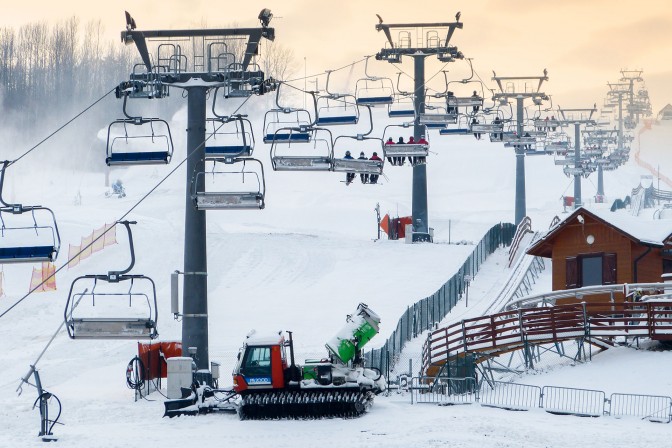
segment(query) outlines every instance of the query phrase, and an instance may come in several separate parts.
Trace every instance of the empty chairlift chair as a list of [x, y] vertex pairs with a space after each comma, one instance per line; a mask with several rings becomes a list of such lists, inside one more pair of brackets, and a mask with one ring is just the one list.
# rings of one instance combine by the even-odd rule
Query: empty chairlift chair
[[[311, 141], [311, 134], [310, 130], [314, 125], [313, 119], [308, 109], [283, 107], [279, 103], [280, 85], [276, 90], [276, 108], [270, 110], [265, 113], [263, 127], [264, 131], [263, 138], [264, 143], [270, 144], [283, 143], [307, 143]], [[316, 105], [316, 100], [313, 96], [313, 104]]]
[[[332, 169], [333, 153], [333, 140], [331, 132], [325, 128], [313, 128], [309, 129], [310, 137], [308, 143], [293, 144], [280, 140], [276, 140], [271, 144], [270, 155], [271, 163], [274, 171], [328, 171]], [[300, 132], [299, 128], [294, 130]], [[279, 131], [285, 132], [285, 129]]]
[[316, 103], [317, 118], [316, 119], [316, 125], [320, 126], [343, 125], [348, 125], [357, 124], [359, 120], [359, 109], [354, 95], [348, 94], [335, 93], [329, 91], [329, 82], [331, 71], [327, 71], [326, 94], [317, 98]]
[[127, 269], [120, 271], [111, 271], [106, 274], [81, 276], [72, 281], [64, 313], [64, 321], [69, 337], [73, 339], [153, 339], [158, 336], [157, 327], [158, 310], [155, 285], [152, 279], [143, 275], [129, 274], [135, 263], [132, 234], [129, 226], [135, 222], [124, 221], [116, 224], [123, 224], [128, 231], [131, 260]]
[[169, 124], [164, 120], [156, 118], [147, 118], [137, 117], [117, 120], [111, 123], [108, 128], [106, 165], [110, 166], [129, 165], [169, 164], [174, 148]]
[[51, 209], [39, 205], [35, 206], [26, 206], [19, 204], [9, 204], [3, 200], [2, 195], [6, 171], [11, 162], [4, 160], [0, 174], [0, 264], [53, 261], [57, 258], [60, 247], [60, 237], [55, 217]]
[[437, 96], [428, 96], [424, 104], [424, 111], [419, 113], [419, 123], [424, 125], [430, 129], [443, 129], [448, 127], [449, 124], [457, 124], [458, 114], [456, 109], [452, 110], [448, 109], [446, 97], [439, 95]]
[[375, 106], [392, 104], [394, 100], [394, 87], [391, 79], [386, 77], [380, 77], [368, 75], [368, 62], [369, 58], [367, 57], [365, 65], [365, 77], [357, 80], [355, 90], [356, 101], [358, 105]]
[[205, 154], [206, 158], [225, 158], [248, 157], [252, 156], [254, 150], [255, 142], [252, 126], [249, 120], [240, 115], [230, 117], [212, 118], [207, 120], [208, 124], [206, 138]]
[[[240, 210], [261, 209], [265, 208], [265, 182], [263, 164], [257, 159], [244, 158], [228, 159], [221, 160], [210, 160], [213, 164], [212, 170], [207, 172], [197, 172], [192, 185], [192, 197], [195, 207], [199, 210]], [[217, 162], [222, 162], [226, 169], [218, 169]]]

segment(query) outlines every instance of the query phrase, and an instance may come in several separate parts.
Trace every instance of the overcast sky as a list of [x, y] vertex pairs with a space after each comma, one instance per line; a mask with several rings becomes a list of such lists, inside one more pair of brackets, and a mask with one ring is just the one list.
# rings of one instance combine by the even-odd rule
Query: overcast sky
[[[488, 82], [494, 69], [501, 76], [538, 75], [546, 68], [550, 79], [543, 90], [552, 95], [554, 104], [566, 107], [583, 107], [602, 102], [608, 81], [617, 81], [620, 68], [643, 69], [655, 112], [672, 100], [672, 3], [668, 0], [459, 0], [419, 0], [415, 2], [396, 0], [341, 0], [337, 2], [319, 2], [312, 0], [259, 0], [211, 2], [200, 0], [143, 0], [106, 2], [74, 0], [11, 2], [3, 0], [3, 13], [0, 17], [0, 26], [15, 26], [37, 20], [56, 21], [76, 15], [84, 22], [93, 19], [101, 19], [111, 39], [117, 39], [124, 26], [124, 9], [130, 10], [140, 29], [184, 28], [206, 25], [213, 27], [228, 26], [235, 23], [242, 26], [256, 26], [258, 12], [266, 6], [275, 14], [272, 25], [276, 30], [276, 42], [293, 49], [297, 60], [297, 77], [306, 69], [309, 74], [335, 68], [374, 53], [385, 45], [384, 35], [375, 31], [376, 13], [380, 14], [386, 23], [454, 21], [455, 13], [461, 10], [464, 28], [457, 31], [451, 42], [474, 61], [474, 68]], [[456, 80], [464, 76], [466, 64], [459, 62], [446, 67]], [[371, 72], [394, 73], [395, 69], [382, 62], [372, 62]], [[440, 70], [444, 64], [428, 60], [428, 77]], [[407, 58], [402, 67], [412, 74], [412, 62]]]

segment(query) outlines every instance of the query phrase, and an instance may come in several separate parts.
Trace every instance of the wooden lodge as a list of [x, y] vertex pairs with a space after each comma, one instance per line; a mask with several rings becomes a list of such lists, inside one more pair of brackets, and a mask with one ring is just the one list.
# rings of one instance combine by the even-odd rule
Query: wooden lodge
[[[527, 250], [528, 254], [552, 259], [552, 290], [560, 290], [578, 288], [587, 286], [629, 283], [660, 282], [662, 273], [672, 273], [672, 220], [648, 220], [617, 212], [601, 211], [590, 211], [582, 207], [576, 210], [548, 231], [546, 235], [535, 243]], [[584, 299], [593, 302], [605, 302], [613, 299], [606, 293], [604, 296], [589, 296]], [[621, 292], [613, 297], [614, 301], [623, 301], [624, 296]], [[558, 303], [576, 302], [576, 299], [567, 299]]]

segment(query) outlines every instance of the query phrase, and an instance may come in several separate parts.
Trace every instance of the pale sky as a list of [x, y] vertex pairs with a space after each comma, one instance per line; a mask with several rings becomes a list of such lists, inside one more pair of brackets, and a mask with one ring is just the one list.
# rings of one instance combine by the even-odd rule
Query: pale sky
[[[234, 22], [241, 26], [256, 26], [258, 12], [265, 7], [270, 8], [275, 16], [271, 24], [276, 30], [276, 41], [294, 50], [298, 65], [297, 76], [304, 74], [304, 57], [308, 74], [323, 72], [375, 53], [385, 45], [384, 35], [375, 31], [376, 13], [381, 15], [386, 23], [453, 21], [456, 12], [461, 10], [464, 28], [456, 32], [451, 42], [474, 61], [474, 68], [488, 82], [494, 69], [501, 76], [538, 75], [546, 68], [550, 78], [543, 91], [552, 95], [554, 104], [566, 107], [587, 107], [596, 102], [600, 105], [607, 89], [606, 81], [617, 81], [620, 68], [643, 69], [655, 113], [672, 99], [672, 2], [668, 0], [421, 0], [414, 2], [398, 0], [341, 0], [337, 2], [317, 2], [313, 0], [259, 0], [211, 2], [200, 0], [138, 0], [130, 1], [34, 0], [26, 3], [0, 0], [3, 5], [0, 26], [16, 26], [37, 20], [56, 21], [76, 15], [84, 22], [93, 19], [101, 19], [111, 39], [119, 41], [119, 33], [124, 27], [124, 10], [129, 9], [140, 29], [155, 29], [201, 27], [203, 22], [212, 27], [231, 26]], [[371, 61], [372, 74], [393, 74], [396, 70], [387, 63]], [[466, 64], [459, 62], [446, 67], [457, 80], [465, 74]], [[428, 59], [427, 72], [429, 76], [438, 71], [443, 64]], [[404, 71], [412, 74], [412, 62], [408, 57], [403, 64]]]

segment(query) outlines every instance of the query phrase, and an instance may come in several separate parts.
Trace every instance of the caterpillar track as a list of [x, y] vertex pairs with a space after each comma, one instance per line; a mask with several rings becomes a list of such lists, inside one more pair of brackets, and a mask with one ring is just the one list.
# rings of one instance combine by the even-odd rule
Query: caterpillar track
[[374, 395], [373, 391], [361, 391], [356, 389], [334, 390], [288, 390], [259, 392], [243, 395], [239, 408], [239, 417], [243, 420], [294, 419], [347, 418], [354, 418], [363, 415], [372, 402]]

